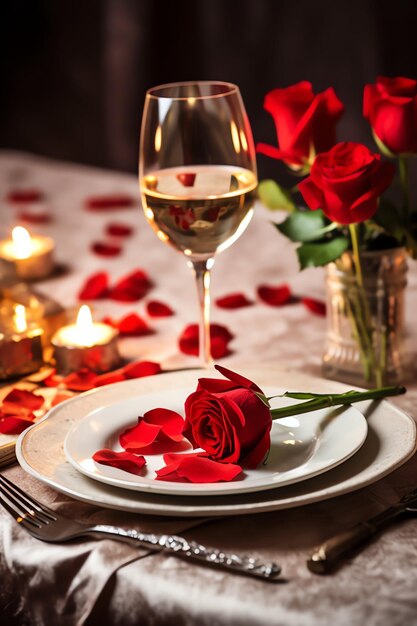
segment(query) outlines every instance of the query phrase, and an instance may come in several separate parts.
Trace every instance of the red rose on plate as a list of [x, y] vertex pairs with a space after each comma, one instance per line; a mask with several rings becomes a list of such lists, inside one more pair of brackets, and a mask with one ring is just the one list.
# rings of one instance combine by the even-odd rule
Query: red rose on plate
[[417, 80], [401, 77], [392, 78], [378, 77], [375, 84], [365, 85], [363, 107], [364, 117], [368, 120], [372, 127], [375, 136], [392, 154], [417, 153]]
[[317, 153], [327, 150], [334, 145], [336, 140], [335, 127], [344, 110], [344, 106], [337, 96], [333, 88], [329, 88], [319, 94], [314, 95], [311, 83], [306, 80], [286, 88], [274, 89], [265, 96], [264, 107], [274, 118], [278, 140], [279, 148], [261, 143], [257, 145], [257, 151], [268, 156], [285, 161], [292, 169], [299, 169]]
[[220, 366], [215, 367], [229, 380], [200, 378], [197, 390], [188, 397], [185, 403], [185, 423], [183, 433], [190, 441], [194, 448], [202, 448], [212, 460], [241, 465], [248, 468], [255, 468], [263, 461], [270, 446], [270, 433], [272, 421], [269, 409], [256, 393], [264, 393], [254, 383], [238, 374]]
[[332, 221], [343, 224], [349, 224], [365, 221], [373, 216], [377, 208], [378, 197], [391, 184], [395, 170], [394, 166], [390, 163], [382, 162], [379, 154], [373, 154], [365, 145], [349, 142], [340, 142], [328, 152], [317, 155], [310, 172], [310, 176], [305, 179], [297, 186], [311, 210], [322, 209], [326, 216]]

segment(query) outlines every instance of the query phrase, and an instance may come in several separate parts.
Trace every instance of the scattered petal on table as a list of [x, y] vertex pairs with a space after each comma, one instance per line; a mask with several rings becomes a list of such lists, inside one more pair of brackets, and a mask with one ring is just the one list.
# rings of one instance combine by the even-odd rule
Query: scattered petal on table
[[38, 202], [43, 199], [43, 193], [41, 190], [34, 188], [30, 189], [13, 190], [9, 192], [6, 198], [9, 203], [18, 204], [29, 203], [33, 203]]
[[122, 247], [118, 245], [103, 243], [105, 242], [95, 242], [91, 244], [91, 251], [100, 256], [111, 257], [120, 255], [122, 251]]
[[126, 378], [123, 372], [123, 368], [119, 368], [121, 369], [114, 370], [110, 372], [99, 375], [97, 375], [93, 382], [94, 387], [99, 387], [105, 385], [123, 381], [127, 379]]
[[326, 306], [325, 302], [317, 300], [312, 298], [304, 297], [301, 301], [305, 307], [313, 313], [319, 316], [326, 317]]
[[144, 270], [138, 269], [119, 280], [110, 292], [110, 297], [114, 300], [125, 302], [133, 302], [139, 300], [145, 296], [153, 285], [147, 274]]
[[133, 233], [134, 229], [133, 227], [127, 224], [113, 222], [108, 224], [105, 230], [106, 234], [110, 236], [124, 237], [128, 237]]
[[109, 194], [107, 195], [99, 195], [88, 198], [85, 203], [85, 206], [88, 210], [96, 212], [116, 210], [129, 208], [134, 206], [138, 203], [132, 196], [125, 194]]
[[125, 377], [129, 379], [133, 378], [137, 378], [155, 375], [161, 373], [162, 369], [159, 363], [150, 361], [137, 361], [124, 366], [123, 370]]
[[196, 173], [181, 173], [183, 174], [178, 174], [177, 177], [176, 177], [181, 184], [186, 187], [190, 187], [194, 186], [195, 179], [196, 177]]
[[188, 481], [194, 483], [211, 483], [223, 481], [230, 481], [237, 477], [242, 472], [242, 468], [238, 465], [227, 463], [220, 463], [203, 456], [190, 454], [168, 454], [164, 456], [165, 466], [156, 471], [157, 476], [157, 480], [180, 481]]
[[109, 291], [108, 284], [109, 281], [107, 272], [97, 272], [91, 276], [87, 279], [78, 296], [80, 300], [89, 300], [105, 298], [108, 294]]
[[22, 221], [31, 224], [44, 224], [48, 223], [52, 221], [52, 216], [50, 212], [43, 210], [39, 210], [28, 209], [20, 211], [17, 215], [18, 221]]
[[58, 392], [54, 397], [51, 403], [51, 407], [53, 407], [61, 403], [62, 402], [74, 397], [74, 394], [64, 393]]
[[254, 304], [245, 294], [241, 293], [233, 293], [222, 297], [215, 300], [215, 304], [220, 308], [229, 309], [235, 309], [249, 306]]
[[147, 314], [151, 317], [166, 317], [174, 315], [174, 312], [170, 306], [160, 301], [153, 300], [148, 302], [146, 306]]
[[143, 336], [153, 334], [154, 330], [148, 326], [147, 322], [136, 313], [131, 313], [120, 319], [117, 323], [117, 327], [119, 331], [122, 336]]
[[288, 303], [292, 300], [292, 294], [290, 289], [288, 285], [283, 284], [278, 286], [262, 285], [258, 287], [257, 291], [259, 298], [267, 304], [271, 306], [281, 306]]
[[35, 411], [42, 407], [44, 403], [44, 398], [40, 395], [38, 395], [30, 391], [17, 388], [13, 388], [7, 395], [3, 400], [3, 404], [12, 405], [19, 407], [22, 407], [31, 411]]
[[83, 368], [79, 370], [71, 373], [67, 376], [62, 381], [66, 388], [75, 391], [86, 391], [94, 388], [94, 381], [97, 377], [97, 374], [86, 368]]
[[29, 414], [26, 416], [22, 416], [4, 415], [0, 410], [0, 434], [19, 434], [27, 428], [32, 425], [35, 417], [33, 414]]
[[93, 460], [97, 463], [114, 467], [133, 474], [139, 475], [146, 463], [145, 457], [135, 455], [129, 452], [118, 452], [108, 449], [103, 449], [94, 453]]
[[[234, 337], [225, 326], [218, 324], [210, 324], [211, 349], [211, 353], [214, 359], [220, 358], [229, 354], [228, 344]], [[197, 324], [191, 324], [184, 329], [179, 339], [179, 349], [185, 354], [198, 356], [199, 352], [199, 328]]]

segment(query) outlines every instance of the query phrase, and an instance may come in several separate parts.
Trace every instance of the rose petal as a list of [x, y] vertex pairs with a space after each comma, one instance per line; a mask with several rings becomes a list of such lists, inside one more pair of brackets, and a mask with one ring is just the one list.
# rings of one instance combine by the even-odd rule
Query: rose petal
[[131, 235], [134, 231], [133, 227], [127, 224], [120, 223], [116, 222], [113, 222], [108, 224], [105, 230], [106, 234], [110, 236], [123, 237], [127, 237]]
[[16, 388], [13, 388], [7, 395], [3, 400], [3, 403], [10, 404], [20, 407], [23, 407], [31, 411], [35, 411], [42, 407], [44, 403], [44, 399], [42, 396], [35, 394], [30, 391]]
[[[237, 465], [229, 463], [220, 463], [199, 455], [180, 455], [166, 455], [167, 461], [164, 456], [164, 462], [171, 461], [168, 464], [156, 471], [157, 476], [157, 480], [162, 480], [175, 481], [186, 480], [193, 483], [211, 483], [223, 481], [230, 481], [237, 477], [242, 472], [242, 468]], [[179, 457], [173, 460], [173, 456]]]
[[76, 391], [86, 391], [94, 388], [94, 382], [97, 377], [97, 374], [86, 368], [83, 368], [79, 370], [71, 373], [67, 376], [62, 381], [68, 389]]
[[120, 434], [119, 439], [120, 444], [126, 451], [133, 452], [139, 450], [152, 444], [157, 438], [161, 430], [161, 426], [147, 423], [142, 417], [139, 417], [138, 424], [131, 428], [127, 429]]
[[166, 304], [160, 301], [153, 300], [147, 303], [146, 310], [147, 308], [147, 314], [151, 317], [166, 317], [174, 315], [174, 311]]
[[288, 285], [284, 284], [279, 286], [261, 285], [258, 287], [257, 291], [259, 298], [267, 304], [271, 306], [281, 306], [291, 301], [292, 297], [291, 291]]
[[106, 272], [97, 272], [88, 278], [84, 284], [78, 296], [79, 300], [89, 300], [105, 298], [108, 294], [108, 276]]
[[145, 271], [139, 269], [124, 277], [117, 282], [110, 292], [110, 297], [115, 300], [123, 302], [133, 302], [142, 298], [146, 295], [153, 285]]
[[90, 247], [91, 251], [100, 256], [111, 257], [118, 256], [122, 251], [122, 247], [117, 245], [112, 244], [108, 244], [101, 242], [93, 242]]
[[311, 298], [306, 297], [301, 300], [304, 306], [313, 313], [319, 316], [326, 317], [326, 305], [324, 302]]
[[117, 322], [117, 327], [119, 331], [122, 336], [143, 336], [155, 333], [153, 329], [149, 327], [145, 320], [135, 313], [127, 315]]
[[63, 393], [59, 393], [58, 391], [54, 397], [51, 403], [51, 407], [53, 407], [69, 399], [74, 397], [74, 395], [73, 394]]
[[178, 180], [182, 185], [186, 187], [190, 187], [194, 186], [195, 179], [196, 177], [196, 173], [182, 173], [177, 175]]
[[9, 203], [17, 204], [30, 203], [38, 202], [43, 199], [43, 192], [38, 189], [33, 188], [31, 189], [25, 189], [10, 191], [6, 198]]
[[34, 423], [35, 416], [33, 414], [29, 414], [32, 416], [23, 417], [17, 416], [4, 416], [0, 411], [0, 433], [5, 434], [19, 434]]
[[122, 368], [113, 371], [96, 376], [92, 383], [94, 387], [98, 387], [119, 382], [126, 380], [126, 378], [123, 372]]
[[241, 293], [233, 293], [226, 296], [224, 296], [215, 300], [215, 304], [220, 308], [229, 309], [235, 309], [249, 306], [254, 304], [253, 301], [249, 300], [245, 294]]
[[155, 408], [145, 413], [143, 418], [147, 423], [161, 426], [161, 433], [165, 435], [172, 440], [177, 442], [183, 440], [183, 435], [182, 433], [184, 425], [184, 418], [176, 412], [172, 410], [164, 408]]
[[[210, 324], [211, 350], [211, 355], [216, 359], [224, 356], [229, 353], [228, 344], [234, 337], [225, 326], [218, 324]], [[185, 354], [198, 356], [199, 352], [199, 328], [197, 324], [191, 324], [184, 329], [179, 339], [179, 349]]]
[[103, 449], [94, 453], [93, 457], [92, 457], [95, 462], [100, 464], [110, 466], [134, 474], [139, 475], [141, 471], [146, 463], [145, 457], [135, 455], [129, 452], [118, 452], [108, 449]]
[[44, 210], [40, 211], [36, 211], [27, 209], [29, 210], [24, 210], [20, 211], [17, 215], [17, 220], [33, 224], [44, 224], [48, 223], [52, 221], [52, 217], [50, 213]]
[[124, 194], [109, 194], [107, 195], [93, 196], [86, 199], [85, 204], [86, 209], [95, 212], [115, 210], [123, 209], [133, 207], [136, 203], [135, 199], [132, 196]]
[[163, 371], [160, 364], [155, 362], [149, 361], [139, 361], [130, 363], [123, 368], [123, 372], [126, 378], [130, 379], [143, 377], [150, 376], [158, 374]]

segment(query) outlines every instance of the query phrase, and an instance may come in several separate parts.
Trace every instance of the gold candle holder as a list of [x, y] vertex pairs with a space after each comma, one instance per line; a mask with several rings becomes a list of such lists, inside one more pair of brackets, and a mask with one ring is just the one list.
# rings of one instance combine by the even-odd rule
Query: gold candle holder
[[105, 324], [93, 322], [90, 309], [87, 305], [83, 305], [79, 311], [76, 323], [65, 326], [56, 331], [51, 340], [57, 372], [64, 375], [85, 367], [98, 373], [108, 372], [118, 367], [121, 361], [118, 349], [117, 339], [119, 335], [118, 331]]
[[54, 242], [51, 238], [39, 235], [30, 236], [28, 232], [25, 228], [18, 226], [13, 229], [11, 239], [0, 240], [0, 257], [10, 262], [14, 263], [17, 275], [22, 279], [27, 280], [39, 279], [47, 277], [53, 272], [54, 266]]
[[14, 309], [14, 315], [10, 316], [2, 325], [0, 332], [0, 380], [4, 380], [9, 378], [27, 375], [40, 369], [44, 362], [43, 358], [42, 341], [43, 330], [38, 327], [28, 327], [26, 320], [25, 306], [21, 305], [17, 305]]

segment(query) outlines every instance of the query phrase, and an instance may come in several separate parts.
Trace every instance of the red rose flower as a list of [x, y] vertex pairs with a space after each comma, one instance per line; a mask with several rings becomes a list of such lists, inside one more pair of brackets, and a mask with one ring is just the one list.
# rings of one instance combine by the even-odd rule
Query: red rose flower
[[341, 142], [335, 146], [328, 152], [317, 155], [310, 172], [310, 176], [305, 179], [297, 186], [311, 210], [322, 209], [326, 216], [332, 221], [343, 224], [350, 224], [364, 221], [373, 216], [376, 211], [378, 198], [383, 191], [391, 184], [395, 170], [392, 164], [381, 161], [380, 155], [372, 153], [365, 145], [349, 142]]
[[271, 157], [285, 161], [289, 166], [298, 169], [311, 159], [312, 154], [328, 150], [334, 145], [336, 140], [335, 127], [344, 110], [344, 106], [337, 96], [333, 88], [329, 88], [314, 96], [311, 83], [307, 81], [303, 81], [287, 88], [273, 90], [265, 96], [264, 107], [274, 118], [278, 140], [279, 148], [261, 143], [257, 145], [257, 151]]
[[392, 78], [378, 77], [375, 84], [369, 84], [365, 86], [364, 93], [363, 109], [364, 117], [369, 121], [376, 136], [392, 153], [417, 153], [417, 80], [400, 77]]
[[201, 378], [197, 390], [188, 397], [185, 403], [185, 415], [184, 436], [190, 440], [194, 448], [202, 448], [212, 460], [242, 465], [248, 468], [256, 468], [263, 460], [270, 446], [270, 433], [272, 422], [269, 409], [256, 393], [264, 393], [254, 383], [238, 374], [220, 366], [215, 367], [229, 380]]

